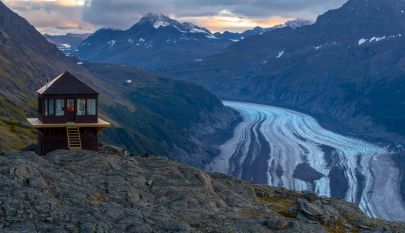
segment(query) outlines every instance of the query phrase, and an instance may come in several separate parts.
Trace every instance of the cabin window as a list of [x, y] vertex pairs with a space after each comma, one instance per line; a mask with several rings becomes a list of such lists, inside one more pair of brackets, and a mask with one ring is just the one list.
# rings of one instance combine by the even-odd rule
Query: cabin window
[[86, 103], [85, 99], [77, 99], [77, 115], [80, 116], [84, 116], [86, 113]]
[[57, 99], [55, 103], [56, 109], [56, 116], [64, 116], [65, 111], [64, 108], [65, 110], [64, 103], [64, 99]]
[[48, 100], [44, 100], [44, 112], [45, 116], [48, 116]]
[[94, 116], [96, 115], [96, 99], [88, 99], [87, 102], [87, 115]]
[[53, 116], [55, 115], [54, 108], [54, 101], [53, 99], [49, 99], [48, 102], [48, 114], [49, 116]]
[[75, 111], [74, 103], [74, 99], [67, 99], [67, 112], [71, 113]]

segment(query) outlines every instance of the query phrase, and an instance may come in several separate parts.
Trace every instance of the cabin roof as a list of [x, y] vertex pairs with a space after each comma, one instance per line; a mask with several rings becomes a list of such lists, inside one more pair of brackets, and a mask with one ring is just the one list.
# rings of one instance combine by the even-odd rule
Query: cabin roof
[[42, 87], [38, 90], [37, 91], [38, 94], [45, 95], [43, 94], [52, 95], [69, 95], [92, 94], [98, 94], [98, 92], [93, 89], [77, 78], [73, 75], [66, 71], [67, 72], [65, 72], [54, 79], [47, 84]]

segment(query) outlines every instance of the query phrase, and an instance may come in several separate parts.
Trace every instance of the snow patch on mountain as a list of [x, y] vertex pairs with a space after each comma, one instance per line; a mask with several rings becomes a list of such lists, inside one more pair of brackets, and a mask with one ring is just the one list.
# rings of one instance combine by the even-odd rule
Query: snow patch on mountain
[[369, 42], [371, 43], [375, 41], [376, 42], [386, 39], [386, 36], [382, 36], [384, 37], [372, 37]]
[[367, 42], [368, 40], [369, 39], [365, 39], [363, 38], [359, 40], [358, 43], [359, 46]]
[[201, 33], [208, 34], [208, 32], [198, 28], [192, 28], [190, 31], [190, 33]]
[[393, 39], [402, 37], [402, 34], [393, 34], [395, 35], [383, 36], [373, 36], [372, 38], [368, 39], [363, 39], [365, 38], [360, 39], [358, 43], [360, 47], [361, 44], [362, 45], [367, 42], [371, 43], [375, 42], [379, 42], [387, 39]]
[[108, 43], [108, 46], [113, 47], [116, 43], [116, 41], [115, 40], [112, 40], [108, 41], [107, 45]]
[[211, 39], [218, 39], [218, 38], [211, 34], [207, 35], [206, 34], [206, 38]]
[[166, 27], [170, 25], [170, 23], [165, 21], [156, 21], [158, 22], [154, 22], [153, 27], [157, 29], [162, 27]]

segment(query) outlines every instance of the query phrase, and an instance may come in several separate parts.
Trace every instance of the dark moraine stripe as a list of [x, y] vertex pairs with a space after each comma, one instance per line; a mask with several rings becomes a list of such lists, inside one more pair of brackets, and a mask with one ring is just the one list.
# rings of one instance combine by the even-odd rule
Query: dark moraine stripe
[[239, 168], [234, 170], [234, 173], [239, 174], [240, 170], [242, 173], [241, 178], [245, 180], [251, 181], [255, 183], [266, 184], [268, 183], [267, 176], [269, 153], [270, 155], [270, 148], [262, 133], [260, 131], [261, 126], [266, 120], [264, 114], [260, 114], [259, 119], [254, 123], [249, 131], [251, 139], [246, 157], [241, 166], [240, 168], [238, 162], [242, 155], [241, 151], [231, 158], [233, 164]]
[[324, 177], [324, 175], [315, 169], [311, 167], [308, 163], [300, 163], [295, 169], [293, 174], [293, 178], [314, 184], [314, 181], [318, 180]]
[[361, 198], [363, 195], [363, 194], [365, 187], [365, 178], [363, 174], [361, 172], [361, 168], [362, 168], [361, 164], [361, 160], [362, 156], [360, 155], [358, 155], [357, 159], [357, 163], [358, 167], [355, 169], [355, 173], [357, 181], [357, 190], [355, 203], [360, 203]]
[[392, 159], [395, 163], [400, 172], [400, 190], [402, 198], [402, 201], [405, 205], [405, 152], [398, 152], [400, 153], [393, 154], [391, 157]]
[[229, 169], [228, 174], [233, 175], [231, 176], [239, 177], [239, 173], [240, 175], [242, 171], [243, 172], [240, 166], [239, 167], [239, 162], [241, 159], [243, 155], [242, 147], [243, 148], [244, 148], [246, 143], [246, 134], [243, 135], [244, 140], [243, 138], [237, 145], [234, 153], [230, 159], [229, 164]]
[[331, 169], [328, 176], [330, 180], [330, 184], [331, 196], [336, 198], [345, 199], [348, 191], [349, 187], [348, 181], [345, 174], [345, 168], [342, 168], [339, 162], [339, 158], [335, 148], [325, 145], [320, 145], [320, 147], [324, 153], [324, 157], [328, 167], [332, 168]]
[[260, 130], [262, 124], [266, 121], [265, 117], [264, 120], [259, 124], [257, 132], [258, 132], [258, 140], [260, 144], [259, 152], [258, 153], [252, 165], [252, 168], [253, 182], [261, 184], [267, 184], [268, 182], [268, 178], [267, 174], [268, 168], [268, 162], [270, 158], [271, 149], [269, 144]]
[[[260, 119], [257, 120], [257, 121], [252, 124], [252, 128], [249, 129], [249, 132], [245, 131], [243, 133], [242, 138], [235, 149], [235, 151], [229, 161], [229, 169], [228, 174], [229, 174], [236, 177], [240, 177], [240, 174], [242, 174], [246, 171], [243, 170], [243, 166], [239, 166], [241, 159], [242, 161], [243, 153], [243, 148], [245, 148], [247, 141], [247, 134], [252, 134], [253, 130], [258, 121], [259, 123]], [[248, 146], [251, 147], [251, 144]], [[250, 139], [253, 140], [253, 138]]]

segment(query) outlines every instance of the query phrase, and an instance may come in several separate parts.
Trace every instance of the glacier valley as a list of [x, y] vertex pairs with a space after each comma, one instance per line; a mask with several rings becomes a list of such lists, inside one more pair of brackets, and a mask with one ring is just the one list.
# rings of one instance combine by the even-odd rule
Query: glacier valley
[[206, 167], [207, 171], [224, 173], [245, 179], [254, 182], [301, 191], [312, 191], [321, 196], [341, 198], [358, 204], [360, 208], [370, 216], [397, 221], [405, 221], [405, 209], [400, 192], [400, 178], [399, 170], [391, 159], [391, 153], [386, 146], [368, 142], [363, 140], [341, 135], [322, 128], [314, 118], [305, 114], [287, 109], [257, 104], [225, 101], [225, 105], [236, 110], [241, 114], [243, 121], [235, 128], [233, 136], [229, 141], [220, 146], [221, 153]]

